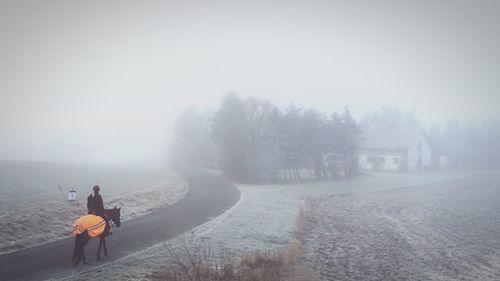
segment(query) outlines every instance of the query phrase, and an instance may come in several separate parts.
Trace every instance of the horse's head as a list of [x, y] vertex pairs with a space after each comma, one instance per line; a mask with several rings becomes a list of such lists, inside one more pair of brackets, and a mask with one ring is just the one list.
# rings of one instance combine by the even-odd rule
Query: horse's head
[[121, 207], [119, 208], [115, 207], [112, 209], [110, 209], [108, 215], [109, 219], [111, 219], [116, 226], [116, 227], [120, 227], [121, 223], [120, 217], [120, 213]]

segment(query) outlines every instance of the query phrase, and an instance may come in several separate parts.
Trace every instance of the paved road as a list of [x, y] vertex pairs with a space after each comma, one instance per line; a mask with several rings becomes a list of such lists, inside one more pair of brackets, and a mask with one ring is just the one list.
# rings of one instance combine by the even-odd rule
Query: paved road
[[[122, 223], [121, 227], [113, 230], [113, 235], [107, 239], [108, 257], [104, 257], [102, 262], [106, 263], [161, 242], [166, 241], [195, 227], [222, 213], [237, 202], [240, 196], [239, 190], [222, 178], [197, 169], [181, 169], [177, 171], [189, 182], [189, 192], [184, 198], [172, 205], [161, 208], [150, 214]], [[16, 252], [0, 255], [0, 280], [41, 280], [52, 277], [64, 276], [71, 273], [73, 268], [71, 261], [73, 246], [73, 238], [65, 239], [22, 250]], [[97, 263], [95, 255], [99, 239], [93, 239], [86, 247], [86, 256], [90, 263]]]

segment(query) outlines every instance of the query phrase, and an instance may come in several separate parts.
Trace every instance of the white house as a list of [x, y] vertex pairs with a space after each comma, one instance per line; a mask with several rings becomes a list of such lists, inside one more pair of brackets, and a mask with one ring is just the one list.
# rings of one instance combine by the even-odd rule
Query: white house
[[416, 130], [400, 129], [386, 131], [374, 130], [365, 131], [362, 135], [357, 154], [359, 167], [365, 170], [405, 171], [417, 171], [432, 168], [432, 160], [433, 158], [431, 145], [428, 138], [421, 132]]

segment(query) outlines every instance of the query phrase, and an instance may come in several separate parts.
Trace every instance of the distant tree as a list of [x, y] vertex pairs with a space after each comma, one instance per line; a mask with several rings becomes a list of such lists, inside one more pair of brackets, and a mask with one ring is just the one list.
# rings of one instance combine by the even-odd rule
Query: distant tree
[[348, 108], [349, 107], [345, 107], [341, 120], [341, 131], [339, 132], [341, 137], [339, 143], [339, 151], [343, 157], [345, 168], [346, 166], [346, 176], [350, 176], [357, 173], [358, 164], [356, 160], [356, 153], [360, 134], [361, 130], [352, 116]]
[[[281, 172], [285, 180], [297, 180], [301, 178], [301, 171], [308, 169], [310, 178], [320, 179], [328, 175], [325, 165], [325, 156], [333, 155], [341, 160], [348, 175], [352, 175], [356, 169], [355, 152], [360, 130], [347, 107], [341, 115], [336, 113], [329, 119], [314, 109], [305, 111], [291, 103], [283, 112], [266, 100], [255, 98], [248, 98], [242, 101], [235, 93], [229, 93], [222, 99], [220, 107], [213, 115], [211, 122], [211, 130], [212, 142], [215, 147], [217, 167], [221, 169], [227, 177], [239, 182], [257, 182], [263, 180], [277, 180]], [[184, 128], [196, 128], [191, 131], [199, 131], [196, 127], [200, 122], [194, 117], [184, 118], [191, 122], [182, 121], [177, 131], [179, 135], [177, 143], [188, 144], [197, 142], [191, 139], [207, 140], [198, 136], [194, 133], [186, 133]], [[180, 149], [174, 153], [180, 154], [174, 159], [188, 159], [190, 163], [198, 161], [197, 157], [201, 154], [198, 149], [189, 149], [185, 152]], [[193, 144], [188, 147], [198, 147], [202, 144]]]
[[462, 154], [466, 163], [475, 167], [479, 167], [484, 160], [485, 159], [480, 159], [481, 153], [482, 148], [480, 146], [483, 139], [482, 133], [479, 127], [475, 124], [470, 124], [465, 127], [463, 149]]
[[314, 175], [317, 180], [323, 177], [323, 172], [324, 168], [323, 157], [328, 151], [328, 139], [326, 139], [324, 132], [326, 124], [323, 115], [313, 109], [308, 109], [302, 116], [300, 123], [298, 137], [298, 142], [302, 156], [301, 158], [306, 160], [305, 164], [314, 169]]
[[247, 152], [248, 159], [247, 168], [247, 179], [250, 181], [258, 181], [264, 172], [268, 165], [266, 165], [266, 153], [268, 153], [265, 140], [266, 128], [266, 123], [273, 109], [273, 105], [268, 101], [256, 98], [248, 98], [245, 102], [246, 115], [245, 117], [247, 126], [246, 127], [246, 132], [248, 141]]
[[406, 129], [421, 129], [421, 125], [414, 113], [407, 113], [396, 107], [385, 107], [378, 111], [365, 114], [365, 115], [359, 125], [365, 130], [373, 130], [371, 129], [380, 130], [395, 130], [403, 128]]
[[285, 167], [284, 164], [286, 159], [285, 154], [286, 140], [287, 142], [286, 132], [284, 125], [284, 117], [282, 112], [277, 108], [273, 106], [266, 119], [263, 135], [263, 164], [262, 169], [265, 178], [275, 181], [280, 170], [284, 171]]
[[448, 156], [450, 161], [454, 167], [461, 168], [500, 168], [500, 127], [498, 122], [491, 122], [478, 125], [473, 123], [467, 125], [454, 121], [448, 123], [444, 131], [439, 133], [436, 138], [445, 152]]
[[202, 115], [191, 108], [184, 111], [177, 119], [174, 128], [173, 138], [169, 148], [170, 160], [170, 164], [175, 166], [182, 165], [196, 166], [209, 168], [213, 167], [215, 154], [213, 144], [210, 133], [209, 119], [208, 114]]
[[344, 146], [344, 136], [343, 130], [344, 130], [341, 116], [337, 113], [331, 114], [329, 119], [326, 120], [326, 123], [322, 134], [325, 141], [325, 148], [328, 165], [329, 172], [333, 175], [335, 167], [334, 166], [338, 160], [342, 160], [343, 158], [342, 150]]
[[248, 159], [247, 150], [249, 142], [247, 132], [246, 109], [245, 104], [235, 93], [229, 93], [224, 96], [219, 109], [214, 115], [212, 122], [212, 135], [218, 151], [218, 162], [225, 175], [234, 180], [239, 181], [246, 181], [248, 165]]
[[[302, 110], [293, 104], [291, 104], [285, 111], [282, 122], [283, 128], [283, 132], [284, 142], [282, 147], [284, 155], [284, 166], [285, 178], [294, 179], [300, 179], [300, 175], [299, 170], [302, 163], [303, 157], [304, 152], [300, 142], [299, 136], [299, 132], [300, 124], [302, 116]], [[291, 175], [287, 175], [290, 170]]]

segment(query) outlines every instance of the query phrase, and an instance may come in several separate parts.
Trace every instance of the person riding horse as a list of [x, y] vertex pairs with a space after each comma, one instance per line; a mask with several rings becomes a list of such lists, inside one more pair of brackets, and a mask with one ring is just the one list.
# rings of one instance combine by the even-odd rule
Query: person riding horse
[[92, 214], [103, 217], [103, 219], [107, 219], [104, 216], [104, 207], [103, 200], [100, 194], [99, 195], [100, 187], [96, 184], [93, 188], [94, 194], [90, 194], [87, 199], [87, 202], [88, 214]]
[[[105, 214], [103, 200], [100, 194], [99, 195], [100, 187], [96, 184], [93, 188], [94, 194], [90, 194], [87, 199], [87, 202], [88, 214], [91, 214], [99, 216], [103, 218], [106, 222], [106, 227], [108, 231], [110, 227], [109, 225], [109, 221]], [[108, 235], [109, 235], [113, 234], [110, 231]]]
[[[84, 249], [87, 243], [93, 238], [98, 237], [99, 238], [99, 246], [97, 252], [97, 260], [100, 260], [101, 247], [104, 249], [104, 255], [107, 256], [106, 237], [110, 234], [109, 230], [110, 224], [100, 217], [93, 214], [87, 214], [76, 219], [73, 225], [73, 233], [75, 236], [75, 243], [73, 251], [73, 259], [75, 267], [81, 260], [86, 264], [88, 264], [84, 253]], [[112, 209], [104, 209], [105, 216], [109, 218], [113, 222], [116, 227], [120, 227], [121, 223], [120, 214], [121, 207], [119, 208], [116, 207]]]
[[94, 194], [90, 194], [87, 200], [88, 214], [80, 217], [73, 223], [73, 233], [75, 236], [75, 245], [73, 251], [73, 259], [75, 267], [82, 259], [86, 265], [87, 261], [84, 254], [84, 249], [89, 240], [95, 237], [99, 237], [100, 239], [99, 246], [97, 252], [97, 260], [100, 260], [100, 256], [101, 248], [104, 247], [104, 255], [107, 256], [106, 237], [107, 236], [112, 234], [110, 221], [112, 221], [116, 227], [120, 227], [121, 224], [120, 213], [121, 208], [104, 209], [102, 197], [99, 193], [100, 188], [97, 184], [93, 188]]

